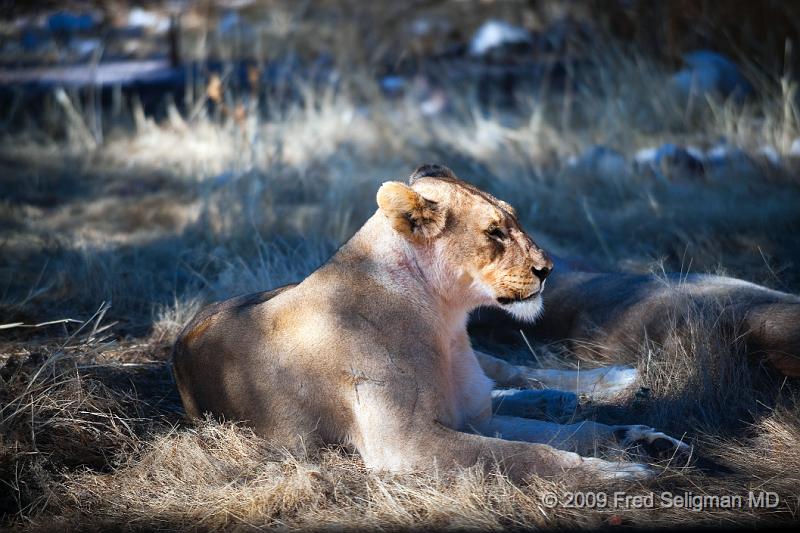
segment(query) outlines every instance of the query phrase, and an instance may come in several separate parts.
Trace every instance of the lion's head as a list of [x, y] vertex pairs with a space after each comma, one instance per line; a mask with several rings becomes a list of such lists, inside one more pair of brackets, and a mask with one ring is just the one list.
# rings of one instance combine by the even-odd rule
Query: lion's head
[[433, 276], [450, 289], [458, 286], [457, 297], [469, 300], [468, 305], [496, 305], [523, 320], [534, 320], [542, 310], [541, 294], [545, 280], [553, 267], [552, 261], [521, 227], [514, 210], [509, 204], [458, 179], [449, 168], [426, 164], [412, 174], [409, 185], [398, 182], [385, 182], [377, 193], [378, 205], [393, 227], [421, 256], [429, 258]]

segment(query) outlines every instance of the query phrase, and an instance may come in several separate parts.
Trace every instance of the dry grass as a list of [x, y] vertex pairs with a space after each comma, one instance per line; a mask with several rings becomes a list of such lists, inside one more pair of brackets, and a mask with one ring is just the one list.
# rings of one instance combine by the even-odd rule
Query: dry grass
[[[800, 425], [795, 411], [778, 408], [752, 427], [751, 437], [723, 438], [704, 437], [697, 446], [702, 453], [733, 469], [735, 473], [714, 477], [673, 465], [649, 485], [588, 485], [569, 480], [547, 481], [535, 478], [523, 486], [514, 485], [501, 475], [476, 468], [454, 473], [426, 472], [401, 477], [368, 472], [358, 458], [342, 448], [295, 456], [274, 448], [246, 428], [209, 421], [194, 427], [178, 426], [174, 406], [155, 412], [143, 399], [173, 392], [168, 381], [137, 397], [66, 370], [41, 381], [49, 390], [32, 391], [19, 398], [33, 406], [30, 419], [4, 420], [4, 426], [46, 437], [34, 443], [23, 435], [16, 436], [17, 457], [5, 457], [4, 466], [14, 466], [13, 476], [7, 478], [23, 510], [15, 522], [39, 529], [63, 528], [100, 529], [124, 522], [134, 529], [191, 527], [204, 530], [270, 528], [294, 530], [301, 529], [375, 528], [390, 529], [503, 529], [511, 527], [600, 527], [616, 520], [639, 527], [711, 524], [761, 524], [792, 519], [798, 504], [796, 489], [800, 471], [794, 447]], [[710, 509], [688, 513], [681, 509], [640, 510], [618, 506], [601, 509], [549, 508], [542, 503], [542, 494], [575, 491], [625, 492], [630, 495], [656, 494], [747, 495], [750, 490], [779, 493], [781, 504], [773, 509]], [[74, 370], [75, 361], [62, 361], [62, 366]]]
[[[455, 473], [422, 472], [402, 478], [368, 472], [353, 453], [338, 448], [296, 457], [274, 449], [246, 428], [212, 422], [186, 427], [166, 360], [175, 334], [204, 302], [296, 281], [314, 269], [375, 210], [374, 195], [380, 181], [403, 178], [420, 162], [439, 162], [516, 206], [526, 227], [548, 249], [613, 269], [645, 272], [660, 264], [667, 270], [724, 272], [784, 290], [799, 291], [800, 185], [787, 141], [800, 135], [796, 90], [788, 80], [763, 79], [760, 99], [742, 107], [711, 100], [686, 109], [669, 94], [665, 69], [622, 48], [606, 48], [575, 76], [574, 93], [517, 94], [517, 111], [486, 110], [469, 80], [457, 86], [444, 84], [449, 110], [433, 118], [422, 114], [415, 90], [397, 99], [383, 98], [373, 78], [353, 66], [336, 89], [298, 84], [296, 101], [265, 92], [260, 104], [241, 120], [172, 109], [158, 122], [134, 104], [96, 146], [64, 133], [63, 105], [21, 131], [3, 131], [0, 143], [0, 324], [74, 320], [36, 327], [0, 329], [0, 505], [5, 525], [43, 529], [78, 529], [128, 523], [134, 528], [274, 529], [596, 527], [620, 522], [637, 526], [740, 525], [797, 520], [800, 467], [795, 448], [800, 432], [795, 383], [784, 383], [743, 361], [735, 332], [709, 329], [709, 310], [689, 310], [672, 318], [674, 334], [660, 345], [646, 343], [627, 359], [637, 364], [650, 395], [583, 410], [581, 417], [649, 423], [695, 442], [697, 454], [728, 469], [714, 473], [672, 463], [652, 485], [621, 488], [631, 493], [747, 494], [750, 489], [778, 492], [781, 504], [775, 509], [548, 509], [540, 501], [544, 492], [599, 488], [536, 479], [524, 487], [476, 469]], [[569, 166], [565, 160], [600, 142], [631, 158], [638, 149], [669, 141], [710, 147], [721, 135], [753, 157], [697, 176], [678, 171], [661, 181], [645, 170], [606, 174]], [[275, 11], [274, 31], [314, 31], [314, 20]], [[756, 157], [756, 150], [768, 142], [784, 157], [778, 168]], [[347, 32], [323, 35], [348, 58]], [[550, 346], [555, 364], [576, 364], [572, 354]], [[222, 85], [226, 100], [235, 101], [242, 95], [232, 85]]]

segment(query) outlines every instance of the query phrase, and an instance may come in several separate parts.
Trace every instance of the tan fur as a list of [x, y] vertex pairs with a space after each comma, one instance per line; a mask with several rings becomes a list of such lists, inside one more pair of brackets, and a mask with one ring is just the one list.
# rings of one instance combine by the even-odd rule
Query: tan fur
[[187, 411], [192, 417], [207, 412], [226, 419], [246, 422], [276, 445], [292, 448], [330, 442], [354, 446], [369, 467], [400, 472], [497, 461], [515, 479], [534, 474], [554, 476], [567, 470], [602, 477], [638, 477], [648, 472], [639, 465], [610, 463], [540, 444], [506, 440], [473, 434], [477, 427], [492, 431], [491, 382], [480, 368], [466, 331], [467, 313], [479, 305], [503, 305], [517, 313], [533, 316], [538, 312], [542, 282], [553, 264], [521, 227], [508, 205], [461, 181], [444, 167], [423, 167], [414, 174], [411, 186], [389, 182], [380, 188], [377, 198], [380, 208], [328, 262], [297, 285], [226, 301], [203, 310], [178, 338], [174, 353], [175, 378]]
[[202, 321], [197, 324], [191, 329], [184, 334], [183, 340], [185, 344], [190, 345], [206, 331], [212, 322], [212, 317], [210, 317]]

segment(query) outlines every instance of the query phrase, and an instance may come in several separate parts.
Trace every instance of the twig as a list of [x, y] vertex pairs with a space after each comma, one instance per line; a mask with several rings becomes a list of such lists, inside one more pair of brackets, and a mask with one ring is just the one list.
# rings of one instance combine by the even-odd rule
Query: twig
[[50, 325], [66, 323], [81, 323], [81, 321], [69, 318], [62, 319], [55, 320], [34, 324], [26, 324], [22, 322], [11, 323], [5, 324], [0, 324], [0, 330], [5, 329], [10, 329], [18, 327], [23, 328], [37, 328], [46, 326]]

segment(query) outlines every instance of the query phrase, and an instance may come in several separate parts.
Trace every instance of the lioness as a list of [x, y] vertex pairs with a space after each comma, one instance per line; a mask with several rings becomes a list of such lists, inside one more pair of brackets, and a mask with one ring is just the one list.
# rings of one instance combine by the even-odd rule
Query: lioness
[[[597, 361], [627, 359], [634, 360], [645, 340], [660, 344], [677, 329], [689, 326], [724, 331], [743, 344], [748, 355], [764, 360], [787, 377], [800, 377], [800, 297], [729, 277], [700, 274], [670, 274], [663, 276], [615, 273], [572, 271], [563, 263], [548, 280], [548, 292], [545, 298], [547, 312], [534, 324], [524, 323], [492, 309], [482, 309], [472, 317], [471, 328], [478, 336], [489, 335], [506, 343], [519, 339], [519, 330], [540, 341], [569, 341], [572, 351], [586, 359]], [[532, 369], [503, 365], [504, 380], [522, 387], [526, 380], [536, 380], [539, 373]]]
[[444, 466], [498, 463], [513, 478], [520, 479], [532, 474], [551, 476], [570, 473], [607, 478], [641, 478], [652, 474], [647, 466], [634, 463], [616, 463], [579, 455], [591, 452], [599, 440], [624, 445], [639, 442], [674, 451], [687, 449], [685, 444], [645, 426], [610, 426], [592, 422], [564, 425], [492, 413], [492, 381], [480, 367], [479, 356], [488, 368], [504, 369], [499, 361], [473, 351], [466, 329], [468, 314], [479, 306], [496, 306], [527, 322], [537, 318], [542, 308], [542, 291], [554, 263], [521, 227], [512, 206], [462, 181], [445, 167], [423, 166], [411, 176], [410, 185], [386, 181], [377, 192], [378, 210], [333, 257], [299, 284], [232, 299], [206, 307], [182, 330], [173, 353], [174, 374], [186, 412], [194, 418], [208, 412], [228, 420], [245, 421], [270, 442], [290, 448], [336, 442], [356, 448], [369, 468], [403, 472]]

